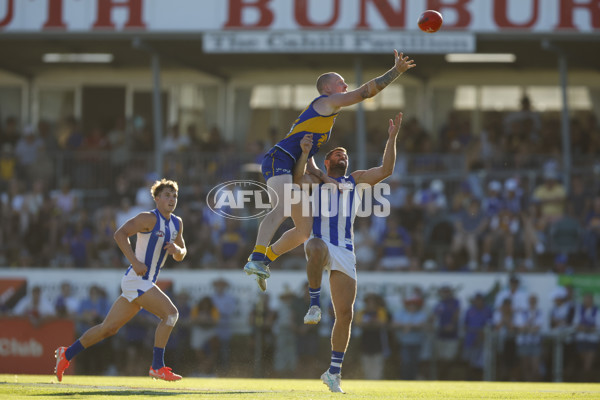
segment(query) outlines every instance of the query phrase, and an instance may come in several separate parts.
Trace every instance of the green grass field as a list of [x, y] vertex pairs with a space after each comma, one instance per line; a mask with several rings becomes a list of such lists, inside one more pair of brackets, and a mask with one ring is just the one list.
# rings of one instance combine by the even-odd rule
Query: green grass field
[[212, 399], [216, 400], [237, 399], [326, 399], [342, 397], [346, 399], [490, 399], [600, 399], [600, 384], [509, 383], [418, 381], [420, 382], [343, 380], [342, 388], [346, 391], [345, 395], [330, 393], [324, 384], [319, 380], [226, 379], [222, 378], [186, 378], [178, 382], [155, 381], [147, 377], [106, 377], [65, 375], [62, 383], [58, 383], [55, 377], [50, 375], [0, 375], [0, 399], [97, 399], [126, 400], [153, 398], [167, 395], [169, 399]]

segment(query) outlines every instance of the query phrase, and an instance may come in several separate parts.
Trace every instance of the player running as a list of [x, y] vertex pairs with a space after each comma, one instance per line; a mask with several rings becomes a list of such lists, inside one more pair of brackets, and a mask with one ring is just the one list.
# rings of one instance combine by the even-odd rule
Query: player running
[[[168, 381], [181, 380], [181, 376], [172, 372], [164, 363], [164, 350], [172, 330], [178, 318], [178, 311], [169, 298], [155, 283], [166, 258], [170, 255], [177, 261], [183, 261], [187, 251], [183, 237], [183, 221], [173, 213], [177, 204], [178, 184], [170, 180], [163, 179], [154, 183], [150, 190], [156, 204], [156, 209], [140, 213], [123, 224], [114, 234], [114, 238], [123, 253], [131, 263], [121, 281], [122, 294], [114, 303], [103, 322], [87, 330], [78, 340], [68, 347], [59, 347], [56, 351], [56, 363], [55, 372], [59, 382], [62, 381], [63, 373], [77, 354], [89, 347], [114, 334], [143, 308], [160, 318], [155, 334], [153, 361], [149, 371], [151, 377]], [[129, 237], [137, 234], [135, 253], [132, 248]]]

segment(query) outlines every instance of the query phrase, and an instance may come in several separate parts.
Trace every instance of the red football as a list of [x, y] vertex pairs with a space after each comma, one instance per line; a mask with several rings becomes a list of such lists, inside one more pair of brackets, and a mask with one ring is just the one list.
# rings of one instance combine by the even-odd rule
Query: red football
[[433, 33], [439, 30], [442, 25], [443, 21], [443, 17], [438, 11], [432, 10], [425, 10], [420, 16], [418, 20], [418, 25], [421, 30], [428, 33]]

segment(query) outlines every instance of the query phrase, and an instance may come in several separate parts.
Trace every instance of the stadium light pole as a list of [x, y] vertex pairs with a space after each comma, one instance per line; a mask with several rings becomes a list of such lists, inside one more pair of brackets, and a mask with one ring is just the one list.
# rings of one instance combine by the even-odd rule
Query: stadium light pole
[[555, 45], [549, 39], [543, 39], [541, 45], [544, 50], [555, 52], [558, 56], [559, 78], [561, 89], [562, 110], [561, 111], [561, 126], [562, 148], [563, 172], [563, 183], [567, 191], [569, 191], [570, 185], [571, 160], [570, 131], [568, 100], [568, 82], [567, 78], [568, 72], [567, 57], [565, 51], [561, 48]]
[[163, 120], [162, 115], [161, 86], [160, 75], [161, 71], [160, 62], [160, 57], [158, 52], [139, 37], [134, 37], [132, 44], [134, 48], [148, 52], [151, 56], [151, 63], [153, 78], [153, 114], [154, 136], [154, 147], [155, 171], [160, 179], [162, 177], [163, 167], [163, 154], [161, 149]]

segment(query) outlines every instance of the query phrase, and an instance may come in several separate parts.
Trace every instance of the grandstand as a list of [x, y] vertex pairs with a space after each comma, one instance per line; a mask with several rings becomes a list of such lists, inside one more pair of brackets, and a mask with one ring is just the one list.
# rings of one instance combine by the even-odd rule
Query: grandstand
[[[182, 313], [169, 356], [188, 375], [283, 377], [291, 375], [314, 379], [327, 358], [327, 323], [294, 338], [295, 345], [320, 351], [299, 353], [297, 364], [290, 370], [276, 368], [277, 311], [289, 289], [295, 293], [294, 313], [303, 310], [304, 254], [300, 248], [274, 263], [268, 298], [260, 295], [241, 269], [251, 248], [258, 221], [228, 221], [210, 212], [205, 197], [216, 184], [235, 179], [262, 179], [255, 169], [266, 149], [286, 133], [298, 114], [315, 95], [315, 78], [325, 71], [337, 71], [353, 88], [391, 67], [394, 47], [415, 59], [417, 66], [378, 96], [339, 114], [328, 147], [345, 146], [359, 169], [379, 163], [386, 137], [385, 124], [399, 109], [405, 113], [395, 174], [390, 178], [392, 219], [366, 218], [356, 226], [359, 279], [358, 313], [368, 294], [378, 297], [390, 316], [379, 351], [385, 355], [385, 379], [403, 379], [401, 364], [402, 341], [393, 328], [393, 314], [416, 297], [429, 322], [420, 329], [425, 345], [414, 365], [419, 379], [574, 380], [597, 381], [600, 322], [592, 329], [592, 352], [578, 353], [575, 314], [588, 292], [599, 305], [598, 256], [600, 209], [600, 52], [600, 13], [593, 4], [567, 0], [521, 1], [480, 0], [451, 5], [436, 1], [383, 0], [246, 2], [180, 0], [176, 9], [169, 0], [89, 1], [86, 6], [63, 0], [30, 3], [0, 0], [0, 185], [1, 220], [0, 233], [0, 335], [13, 344], [16, 369], [0, 373], [45, 373], [29, 367], [43, 364], [54, 347], [46, 338], [64, 335], [68, 340], [91, 322], [79, 306], [56, 308], [62, 282], [71, 285], [73, 304], [81, 304], [91, 291], [113, 298], [119, 294], [116, 285], [127, 264], [111, 237], [115, 229], [137, 212], [153, 207], [147, 184], [161, 175], [178, 181], [182, 192], [177, 212], [186, 222], [187, 259], [181, 264], [168, 263], [162, 277]], [[512, 277], [519, 277], [524, 298], [535, 294], [543, 314], [537, 374], [527, 375], [518, 351], [519, 331], [502, 325], [501, 302], [495, 302]], [[213, 296], [221, 279], [238, 305], [216, 333], [218, 355], [211, 363], [204, 348], [190, 350], [194, 322], [186, 317], [204, 296]], [[80, 374], [142, 374], [133, 361], [148, 354], [133, 327], [75, 365]], [[440, 341], [437, 309], [448, 286], [461, 304], [455, 338], [459, 346], [450, 369], [435, 344]], [[484, 357], [477, 363], [468, 354], [466, 315], [480, 294], [492, 314], [482, 330]], [[38, 286], [49, 306], [41, 324], [28, 325], [16, 305], [30, 294]], [[458, 231], [457, 222], [464, 218], [474, 203], [488, 226], [474, 237], [474, 247]], [[444, 27], [435, 35], [419, 32], [415, 22], [426, 4], [444, 14]], [[360, 338], [364, 331], [357, 327], [351, 342], [344, 377], [362, 378]], [[399, 225], [406, 234], [402, 240], [390, 240], [390, 231]], [[564, 326], [549, 317], [566, 310]], [[113, 361], [122, 349], [128, 349], [120, 365]], [[136, 327], [149, 322], [142, 314]], [[407, 259], [394, 264], [398, 253]]]

